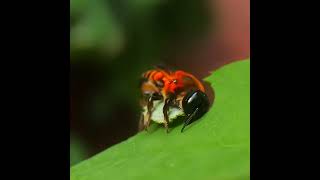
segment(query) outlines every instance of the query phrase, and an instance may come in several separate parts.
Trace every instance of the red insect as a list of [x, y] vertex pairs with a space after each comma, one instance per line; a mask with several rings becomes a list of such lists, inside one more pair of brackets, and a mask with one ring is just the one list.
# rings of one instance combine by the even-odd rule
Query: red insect
[[142, 76], [141, 91], [144, 98], [142, 100], [142, 106], [147, 106], [148, 111], [146, 115], [142, 116], [140, 123], [142, 129], [147, 129], [150, 123], [153, 105], [153, 101], [158, 100], [163, 100], [164, 104], [163, 111], [164, 119], [163, 123], [168, 133], [168, 126], [169, 122], [168, 115], [168, 111], [170, 106], [174, 106], [178, 107], [183, 110], [187, 117], [185, 121], [184, 125], [181, 131], [183, 131], [184, 127], [189, 124], [191, 120], [194, 120], [202, 116], [208, 110], [209, 106], [209, 101], [207, 96], [205, 93], [205, 89], [202, 83], [193, 75], [182, 70], [174, 71], [166, 70], [159, 68], [145, 72]]

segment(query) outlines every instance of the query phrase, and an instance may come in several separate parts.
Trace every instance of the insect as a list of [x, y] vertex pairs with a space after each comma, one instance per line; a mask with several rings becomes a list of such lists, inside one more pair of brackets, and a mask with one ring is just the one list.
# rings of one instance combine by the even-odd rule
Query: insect
[[[141, 106], [145, 109], [145, 113], [142, 114], [140, 120], [140, 129], [148, 129], [151, 120], [152, 120], [158, 123], [163, 123], [167, 133], [169, 132], [169, 121], [173, 121], [169, 116], [169, 114], [183, 115], [186, 116], [184, 122], [181, 132], [183, 132], [184, 128], [192, 122], [205, 114], [208, 110], [210, 104], [203, 85], [194, 75], [181, 70], [173, 71], [158, 67], [142, 74], [140, 86], [142, 97], [141, 102]], [[155, 108], [162, 108], [163, 118], [152, 119]]]

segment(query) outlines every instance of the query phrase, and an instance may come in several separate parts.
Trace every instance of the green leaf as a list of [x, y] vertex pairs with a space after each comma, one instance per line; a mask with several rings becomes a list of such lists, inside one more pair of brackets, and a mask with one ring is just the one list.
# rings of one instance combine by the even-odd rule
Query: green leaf
[[71, 180], [135, 179], [139, 180], [146, 179], [158, 180], [171, 179], [215, 179], [219, 180], [244, 179], [250, 179], [250, 81], [250, 59], [232, 63], [225, 66], [214, 72], [204, 80], [210, 82], [215, 92], [216, 97], [213, 105], [207, 114], [197, 121], [188, 126], [183, 133], [179, 133], [183, 124], [171, 128], [170, 133], [166, 133], [164, 128], [160, 125], [154, 125], [151, 132], [142, 132], [121, 143], [116, 145], [97, 155], [76, 165], [71, 168]]

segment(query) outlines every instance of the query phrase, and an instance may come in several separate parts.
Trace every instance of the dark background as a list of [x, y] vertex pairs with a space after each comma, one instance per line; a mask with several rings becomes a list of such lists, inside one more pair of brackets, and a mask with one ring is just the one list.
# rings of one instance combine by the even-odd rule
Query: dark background
[[227, 63], [237, 60], [248, 58], [250, 53], [250, 21], [249, 0], [201, 0], [197, 1], [187, 0], [183, 1], [173, 0], [168, 1], [152, 0], [135, 0], [131, 1], [101, 0], [86, 1], [82, 0], [71, 0], [70, 30], [71, 70], [71, 112], [70, 122], [71, 126], [70, 143], [70, 166], [134, 135], [137, 131], [137, 125], [139, 114], [138, 100], [139, 96], [138, 80], [141, 73], [157, 64], [161, 64], [190, 72], [201, 78], [205, 77], [212, 71]]

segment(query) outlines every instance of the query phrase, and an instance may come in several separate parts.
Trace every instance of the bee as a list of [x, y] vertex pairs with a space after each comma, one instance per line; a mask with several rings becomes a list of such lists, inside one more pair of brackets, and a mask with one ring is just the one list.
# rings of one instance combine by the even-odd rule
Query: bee
[[[181, 130], [183, 133], [184, 128], [188, 125], [193, 121], [201, 117], [208, 111], [210, 104], [203, 85], [195, 76], [187, 72], [181, 70], [173, 71], [158, 67], [154, 69], [149, 70], [142, 74], [140, 86], [142, 97], [141, 102], [141, 106], [147, 111], [141, 114], [139, 126], [141, 131], [143, 129], [147, 130], [150, 124], [151, 119], [152, 120], [158, 123], [163, 123], [167, 133], [169, 132], [169, 123], [170, 119], [168, 113], [173, 108], [177, 108], [176, 112], [181, 115], [182, 113], [185, 117], [184, 124]], [[154, 107], [156, 101], [158, 106], [161, 101], [164, 105], [155, 107], [158, 108], [162, 108], [163, 120], [157, 121], [151, 117], [154, 111]]]

